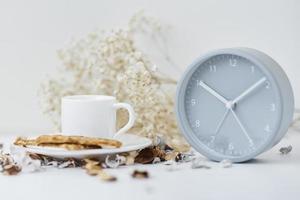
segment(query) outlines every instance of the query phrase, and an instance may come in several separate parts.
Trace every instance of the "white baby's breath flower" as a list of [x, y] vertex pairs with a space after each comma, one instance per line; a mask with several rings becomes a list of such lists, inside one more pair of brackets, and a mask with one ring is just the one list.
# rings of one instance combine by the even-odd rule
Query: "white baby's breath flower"
[[[153, 63], [140, 51], [135, 46], [135, 42], [132, 36], [135, 32], [132, 30], [142, 29], [144, 23], [148, 23], [147, 28], [152, 27], [154, 32], [160, 30], [159, 23], [140, 14], [133, 17], [127, 30], [116, 30], [106, 33], [102, 31], [90, 33], [86, 37], [71, 43], [65, 48], [57, 52], [58, 56], [63, 66], [62, 70], [61, 77], [50, 79], [42, 84], [40, 91], [41, 100], [43, 111], [52, 121], [57, 128], [59, 128], [60, 114], [60, 101], [63, 96], [78, 94], [97, 94], [114, 95], [121, 102], [128, 102], [134, 107], [137, 117], [134, 127], [129, 132], [149, 137], [154, 137], [159, 133], [163, 135], [166, 140], [179, 146], [186, 146], [177, 128], [174, 112], [174, 102], [171, 96], [173, 96], [172, 92], [165, 92], [173, 90], [161, 90], [166, 83], [170, 87], [176, 87], [176, 82], [168, 77], [158, 74], [157, 66]], [[121, 110], [117, 112], [118, 118], [118, 128], [127, 123], [128, 119], [128, 115], [125, 111]]]

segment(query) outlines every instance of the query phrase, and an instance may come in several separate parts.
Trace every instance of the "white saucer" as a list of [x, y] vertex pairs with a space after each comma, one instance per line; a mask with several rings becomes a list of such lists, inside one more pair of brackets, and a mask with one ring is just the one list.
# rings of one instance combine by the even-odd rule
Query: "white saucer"
[[121, 142], [122, 142], [122, 147], [114, 149], [98, 149], [76, 150], [72, 151], [68, 150], [66, 150], [59, 148], [49, 147], [45, 147], [29, 146], [25, 147], [15, 146], [31, 153], [41, 154], [57, 158], [71, 158], [80, 159], [90, 157], [103, 157], [107, 155], [121, 153], [128, 152], [145, 148], [151, 145], [153, 143], [150, 139], [143, 137], [131, 134], [121, 134], [115, 138]]

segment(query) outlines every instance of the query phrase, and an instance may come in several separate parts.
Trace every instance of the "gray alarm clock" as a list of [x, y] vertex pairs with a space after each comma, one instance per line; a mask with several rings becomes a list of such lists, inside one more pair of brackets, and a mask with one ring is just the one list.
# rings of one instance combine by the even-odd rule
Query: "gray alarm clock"
[[293, 118], [294, 108], [294, 100], [292, 88], [288, 79], [285, 73], [279, 65], [269, 56], [259, 51], [248, 48], [231, 48], [213, 51], [199, 58], [188, 67], [178, 85], [176, 99], [176, 112], [178, 123], [182, 133], [192, 147], [211, 160], [220, 161], [224, 159], [228, 159], [234, 162], [242, 162], [253, 158], [277, 144], [285, 134]]

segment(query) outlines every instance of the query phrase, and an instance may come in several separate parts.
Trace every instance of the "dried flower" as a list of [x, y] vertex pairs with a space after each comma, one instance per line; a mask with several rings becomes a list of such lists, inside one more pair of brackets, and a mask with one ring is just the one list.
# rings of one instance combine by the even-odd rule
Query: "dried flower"
[[[176, 85], [176, 81], [164, 75], [158, 70], [156, 65], [149, 60], [147, 56], [140, 51], [136, 46], [134, 35], [141, 30], [145, 30], [146, 32], [157, 33], [157, 37], [161, 37], [161, 32], [162, 28], [156, 20], [145, 16], [141, 12], [132, 18], [129, 23], [129, 28], [114, 31], [106, 33], [104, 31], [92, 33], [80, 40], [75, 41], [65, 48], [58, 52], [58, 56], [63, 65], [61, 77], [50, 79], [43, 83], [39, 92], [41, 98], [41, 102], [43, 113], [49, 117], [55, 126], [59, 129], [60, 123], [60, 102], [62, 97], [67, 95], [82, 94], [102, 94], [116, 96], [119, 101], [129, 103], [133, 106], [137, 116], [134, 127], [129, 132], [152, 138], [158, 134], [163, 135], [168, 143], [179, 149], [188, 147], [178, 130], [174, 113], [174, 99], [172, 98]], [[128, 115], [123, 109], [117, 112], [118, 120], [118, 127], [123, 126], [128, 120]], [[170, 57], [166, 55], [167, 61], [170, 61]]]
[[292, 146], [290, 145], [286, 147], [281, 147], [279, 150], [282, 155], [284, 155], [289, 154], [292, 150]]
[[134, 178], [139, 179], [144, 179], [149, 178], [149, 173], [147, 171], [143, 171], [135, 170], [134, 171], [131, 176]]

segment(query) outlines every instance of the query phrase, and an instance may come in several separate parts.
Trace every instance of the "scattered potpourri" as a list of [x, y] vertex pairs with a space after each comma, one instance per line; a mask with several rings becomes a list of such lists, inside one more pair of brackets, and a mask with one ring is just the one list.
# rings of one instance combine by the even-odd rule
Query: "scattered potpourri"
[[77, 160], [72, 158], [66, 159], [58, 159], [48, 156], [31, 153], [27, 153], [17, 148], [12, 145], [10, 148], [10, 154], [5, 154], [1, 151], [0, 163], [1, 168], [1, 172], [10, 175], [16, 174], [22, 171], [25, 172], [32, 172], [44, 170], [48, 168], [56, 168], [60, 169], [65, 168], [73, 168], [80, 167], [85, 168], [89, 175], [95, 175], [99, 176], [102, 180], [107, 181], [114, 181], [118, 180], [115, 177], [111, 176], [104, 171], [105, 168], [117, 168], [122, 165], [131, 165], [135, 163], [144, 164], [153, 164], [160, 163], [165, 161], [182, 162], [186, 162], [190, 160], [190, 154], [186, 154], [182, 153], [176, 151], [166, 144], [162, 137], [157, 137], [153, 139], [156, 141], [153, 146], [146, 148], [142, 150], [125, 153], [118, 155], [111, 155], [106, 157], [104, 163], [103, 161], [88, 159], [81, 160]]
[[289, 145], [285, 147], [281, 147], [279, 150], [279, 151], [282, 155], [286, 155], [290, 153], [292, 151], [292, 147], [293, 146]]
[[[0, 172], [10, 175], [14, 175], [20, 172], [32, 172], [44, 170], [48, 168], [56, 168], [60, 169], [67, 168], [81, 168], [85, 169], [88, 175], [95, 176], [106, 182], [113, 182], [117, 181], [117, 177], [109, 174], [106, 170], [108, 168], [117, 168], [121, 166], [126, 166], [136, 164], [152, 164], [163, 163], [166, 167], [166, 171], [175, 171], [181, 169], [180, 165], [186, 163], [191, 163], [191, 169], [209, 169], [212, 167], [201, 157], [196, 157], [194, 151], [192, 150], [187, 153], [178, 151], [166, 144], [162, 137], [156, 137], [154, 140], [153, 145], [147, 148], [137, 151], [128, 152], [115, 155], [109, 155], [103, 160], [92, 158], [80, 160], [71, 158], [65, 159], [58, 159], [48, 156], [24, 152], [12, 147], [10, 149], [10, 154], [6, 154], [1, 151], [0, 158]], [[149, 178], [149, 173], [146, 171], [135, 170], [130, 176], [134, 178], [141, 179]], [[224, 160], [219, 163], [225, 168], [231, 167], [232, 163], [228, 160]]]

